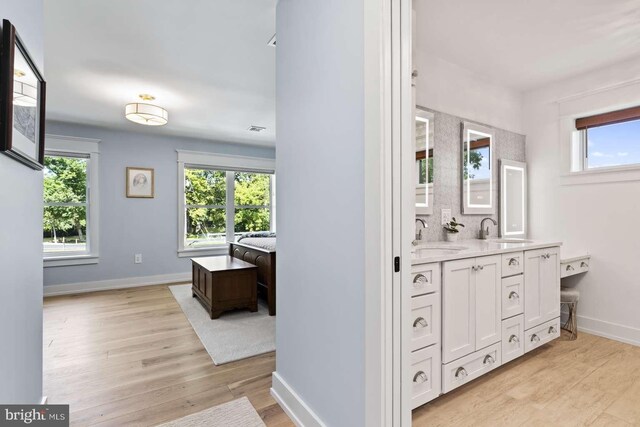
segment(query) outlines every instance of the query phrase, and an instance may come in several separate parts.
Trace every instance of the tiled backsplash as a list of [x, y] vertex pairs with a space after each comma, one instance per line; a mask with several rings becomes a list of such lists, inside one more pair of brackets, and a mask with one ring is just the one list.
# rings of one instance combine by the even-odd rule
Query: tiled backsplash
[[[464, 239], [477, 238], [479, 233], [481, 220], [486, 217], [490, 217], [498, 221], [498, 214], [500, 185], [498, 180], [499, 172], [499, 159], [505, 159], [525, 162], [525, 136], [493, 127], [494, 132], [492, 168], [493, 184], [493, 195], [494, 215], [465, 215], [461, 214], [462, 163], [461, 159], [462, 153], [461, 130], [463, 122], [468, 120], [440, 112], [429, 110], [434, 113], [434, 207], [432, 215], [423, 215], [417, 216], [426, 222], [429, 228], [424, 235], [427, 241], [443, 241], [446, 236], [441, 224], [441, 210], [450, 208], [452, 212], [452, 216], [465, 225], [461, 230], [459, 238]], [[499, 228], [490, 223], [490, 236], [498, 236]], [[480, 123], [485, 126], [491, 126]]]

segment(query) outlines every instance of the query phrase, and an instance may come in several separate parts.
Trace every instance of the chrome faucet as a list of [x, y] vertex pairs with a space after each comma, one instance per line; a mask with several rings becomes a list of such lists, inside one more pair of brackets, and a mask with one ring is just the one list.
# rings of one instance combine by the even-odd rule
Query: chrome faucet
[[[425, 229], [429, 227], [428, 226], [425, 221], [419, 218], [417, 218], [415, 222], [416, 222], [416, 227], [415, 240], [412, 242], [414, 246], [418, 244], [422, 239], [422, 234]], [[422, 227], [418, 227], [418, 223], [422, 225]]]
[[489, 217], [485, 217], [481, 222], [479, 237], [479, 239], [485, 240], [488, 238], [489, 234], [489, 228], [487, 225], [486, 230], [484, 226], [486, 220], [492, 221], [491, 222], [495, 225], [493, 226], [497, 226], [497, 222], [493, 219]]

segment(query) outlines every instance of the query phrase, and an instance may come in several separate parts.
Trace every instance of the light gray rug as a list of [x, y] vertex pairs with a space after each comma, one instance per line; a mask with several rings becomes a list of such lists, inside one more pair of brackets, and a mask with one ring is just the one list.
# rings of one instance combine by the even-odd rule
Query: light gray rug
[[246, 397], [245, 397], [216, 406], [158, 426], [159, 427], [261, 427], [265, 427], [264, 423], [254, 408]]
[[267, 307], [259, 302], [259, 312], [252, 313], [247, 310], [230, 311], [222, 314], [219, 319], [210, 319], [206, 310], [197, 299], [192, 297], [191, 284], [170, 286], [169, 288], [177, 301], [215, 364], [219, 365], [265, 353], [275, 350], [275, 316], [269, 316]]

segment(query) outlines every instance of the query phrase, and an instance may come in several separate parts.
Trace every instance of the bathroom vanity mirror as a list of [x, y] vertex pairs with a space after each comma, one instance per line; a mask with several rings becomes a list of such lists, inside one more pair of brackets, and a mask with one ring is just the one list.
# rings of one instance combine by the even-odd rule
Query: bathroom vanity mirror
[[527, 168], [526, 163], [508, 160], [500, 160], [500, 231], [502, 237], [523, 238], [527, 238]]
[[427, 215], [433, 213], [434, 188], [433, 189], [434, 165], [434, 114], [420, 107], [416, 106], [415, 129], [415, 151], [416, 155], [415, 159], [416, 170], [415, 174], [416, 178], [415, 186], [416, 190], [416, 215]]
[[465, 122], [462, 126], [462, 151], [463, 155], [462, 164], [462, 210], [464, 214], [494, 214], [493, 197], [493, 155], [492, 151], [493, 137], [493, 130], [480, 125]]

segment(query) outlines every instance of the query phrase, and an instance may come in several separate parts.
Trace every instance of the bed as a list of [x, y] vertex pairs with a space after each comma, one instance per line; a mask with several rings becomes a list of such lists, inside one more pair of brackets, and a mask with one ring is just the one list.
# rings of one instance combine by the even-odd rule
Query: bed
[[229, 254], [233, 257], [240, 259], [255, 265], [258, 267], [258, 295], [267, 301], [269, 313], [272, 316], [276, 314], [276, 241], [275, 234], [267, 233], [256, 233], [254, 234], [248, 234], [239, 238], [237, 242], [233, 242], [229, 244]]

